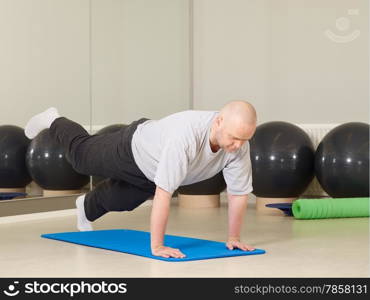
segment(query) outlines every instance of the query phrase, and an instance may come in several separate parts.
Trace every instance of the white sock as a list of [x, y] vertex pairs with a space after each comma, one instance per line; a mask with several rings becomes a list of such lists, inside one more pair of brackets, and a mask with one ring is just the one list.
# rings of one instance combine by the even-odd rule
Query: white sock
[[32, 139], [38, 135], [42, 130], [50, 128], [50, 127], [52, 123], [55, 119], [60, 117], [60, 116], [56, 108], [52, 107], [32, 117], [28, 122], [25, 127], [25, 135], [30, 139]]
[[80, 196], [76, 199], [77, 215], [77, 227], [79, 231], [92, 231], [93, 229], [90, 221], [86, 218], [84, 206], [85, 194]]

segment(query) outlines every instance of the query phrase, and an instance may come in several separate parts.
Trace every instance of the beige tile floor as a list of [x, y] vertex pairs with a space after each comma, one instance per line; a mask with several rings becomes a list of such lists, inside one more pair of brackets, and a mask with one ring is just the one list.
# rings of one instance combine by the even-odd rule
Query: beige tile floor
[[[359, 218], [311, 220], [296, 220], [290, 217], [257, 215], [254, 207], [254, 203], [250, 203], [244, 225], [243, 236], [245, 241], [256, 247], [265, 249], [267, 253], [262, 255], [226, 258], [176, 263], [166, 262], [110, 251], [40, 238], [40, 234], [67, 231], [75, 231], [75, 219], [73, 215], [11, 223], [0, 223], [0, 277], [369, 277], [369, 218]], [[223, 241], [227, 231], [227, 204], [223, 202], [221, 208], [192, 210], [178, 208], [176, 199], [173, 200], [167, 233], [172, 234]], [[138, 208], [134, 211], [120, 213], [114, 212], [106, 215], [94, 223], [94, 229], [126, 228], [140, 230], [149, 230], [150, 202]]]

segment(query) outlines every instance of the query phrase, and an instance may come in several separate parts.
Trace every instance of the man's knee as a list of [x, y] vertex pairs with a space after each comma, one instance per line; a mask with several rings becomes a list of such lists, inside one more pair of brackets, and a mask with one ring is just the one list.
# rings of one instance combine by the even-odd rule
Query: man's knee
[[129, 201], [128, 205], [127, 206], [127, 211], [131, 211], [138, 207], [140, 205], [147, 200], [145, 199], [143, 199], [139, 201], [134, 202], [136, 201]]

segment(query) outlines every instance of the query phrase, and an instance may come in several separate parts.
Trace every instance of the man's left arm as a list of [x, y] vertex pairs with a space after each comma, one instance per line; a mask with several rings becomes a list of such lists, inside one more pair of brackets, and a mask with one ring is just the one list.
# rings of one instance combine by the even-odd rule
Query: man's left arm
[[256, 249], [251, 246], [244, 243], [240, 240], [241, 230], [243, 222], [247, 208], [248, 198], [248, 194], [244, 195], [233, 195], [228, 193], [228, 240], [226, 243], [227, 248], [231, 250], [235, 248], [239, 248], [239, 249], [247, 251], [252, 251]]

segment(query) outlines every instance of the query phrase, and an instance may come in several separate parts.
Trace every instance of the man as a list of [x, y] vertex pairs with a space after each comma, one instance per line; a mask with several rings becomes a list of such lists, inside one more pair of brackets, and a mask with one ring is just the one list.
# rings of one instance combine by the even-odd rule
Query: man
[[226, 104], [220, 111], [185, 111], [173, 114], [159, 120], [150, 120], [143, 118], [116, 132], [104, 135], [90, 135], [79, 124], [60, 116], [56, 108], [51, 108], [31, 118], [25, 128], [25, 135], [31, 139], [44, 129], [49, 128], [51, 137], [58, 141], [64, 149], [69, 160], [74, 169], [81, 174], [102, 176], [108, 179], [101, 183], [93, 190], [76, 199], [78, 230], [92, 230], [91, 222], [110, 211], [130, 211], [154, 195], [151, 216], [151, 251], [154, 256], [181, 258], [186, 257], [180, 250], [164, 246], [164, 238], [172, 193], [181, 185], [187, 185], [207, 179], [222, 171], [227, 185], [229, 225], [227, 246], [230, 250], [237, 248], [247, 251], [254, 250], [254, 248], [240, 241], [240, 233], [247, 205], [248, 194], [252, 191], [252, 176], [249, 145], [248, 141], [253, 135], [256, 129], [257, 118], [255, 109], [250, 103], [243, 101], [233, 101]]

